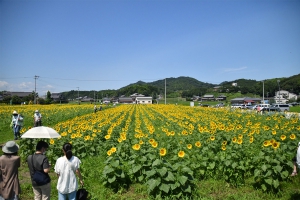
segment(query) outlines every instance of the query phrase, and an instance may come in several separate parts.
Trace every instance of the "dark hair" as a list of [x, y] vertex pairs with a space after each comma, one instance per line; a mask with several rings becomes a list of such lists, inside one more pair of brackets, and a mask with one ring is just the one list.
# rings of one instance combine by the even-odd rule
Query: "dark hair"
[[8, 157], [14, 156], [18, 155], [18, 152], [14, 152], [16, 153], [4, 153], [2, 154]]
[[65, 153], [68, 160], [70, 160], [72, 156], [72, 150], [71, 152], [72, 148], [72, 145], [69, 143], [65, 143], [63, 146], [63, 150]]
[[48, 148], [49, 147], [48, 143], [43, 141], [39, 141], [36, 146], [36, 150], [39, 151], [43, 148]]

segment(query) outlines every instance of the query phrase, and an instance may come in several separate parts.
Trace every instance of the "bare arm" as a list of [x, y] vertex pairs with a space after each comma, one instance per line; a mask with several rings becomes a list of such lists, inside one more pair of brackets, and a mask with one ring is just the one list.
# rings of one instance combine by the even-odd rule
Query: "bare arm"
[[80, 180], [81, 185], [83, 186], [84, 185], [83, 181], [82, 176], [79, 169], [78, 170], [77, 168], [76, 173]]

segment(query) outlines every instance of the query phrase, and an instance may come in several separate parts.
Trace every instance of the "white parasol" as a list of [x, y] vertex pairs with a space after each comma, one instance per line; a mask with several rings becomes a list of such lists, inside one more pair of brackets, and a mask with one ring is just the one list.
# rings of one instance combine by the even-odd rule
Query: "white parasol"
[[58, 133], [53, 129], [49, 127], [41, 126], [37, 127], [35, 127], [30, 129], [21, 136], [21, 138], [56, 138], [60, 137], [60, 134]]

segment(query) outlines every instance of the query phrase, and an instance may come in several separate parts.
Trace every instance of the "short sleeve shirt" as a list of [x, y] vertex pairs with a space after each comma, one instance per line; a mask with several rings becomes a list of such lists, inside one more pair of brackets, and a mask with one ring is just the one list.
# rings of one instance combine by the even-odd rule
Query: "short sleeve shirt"
[[[48, 159], [45, 155], [41, 154], [33, 154], [33, 155], [29, 155], [27, 159], [27, 162], [30, 172], [32, 183], [33, 186], [37, 186], [37, 184], [32, 179], [34, 172], [34, 170], [32, 164], [33, 164], [36, 171], [42, 171], [42, 173], [44, 169], [46, 169], [50, 168], [50, 165]], [[49, 176], [48, 173], [47, 175]], [[33, 158], [31, 157], [33, 156]]]
[[57, 189], [60, 193], [65, 194], [67, 194], [73, 192], [78, 189], [78, 183], [76, 177], [76, 170], [80, 168], [81, 161], [76, 156], [72, 156], [70, 160], [69, 160], [64, 156], [59, 158], [58, 158], [54, 167], [55, 173], [59, 174], [58, 182], [57, 185]]

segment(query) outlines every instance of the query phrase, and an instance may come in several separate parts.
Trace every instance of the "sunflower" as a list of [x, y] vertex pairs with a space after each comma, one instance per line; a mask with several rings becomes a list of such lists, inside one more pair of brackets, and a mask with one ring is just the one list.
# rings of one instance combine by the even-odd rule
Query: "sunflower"
[[215, 140], [215, 136], [210, 136], [210, 140], [213, 141]]
[[275, 135], [276, 135], [276, 130], [272, 130], [272, 134]]
[[240, 138], [238, 138], [237, 142], [238, 144], [242, 144], [243, 142], [244, 141]]
[[161, 148], [159, 154], [160, 152], [160, 156], [165, 156], [167, 151], [166, 150], [165, 148]]
[[183, 158], [185, 156], [185, 152], [183, 151], [179, 151], [178, 153], [178, 157]]
[[53, 139], [50, 139], [50, 143], [52, 146], [55, 142]]
[[113, 152], [110, 150], [108, 150], [107, 153], [108, 157], [109, 155], [110, 157]]
[[116, 148], [114, 147], [112, 147], [111, 150], [113, 153], [116, 152]]
[[144, 143], [143, 140], [140, 140], [139, 143], [140, 145]]
[[156, 148], [158, 145], [158, 143], [156, 141], [151, 144], [152, 146], [152, 147]]
[[267, 141], [264, 141], [263, 146], [267, 147], [268, 146], [271, 144], [269, 140], [265, 140]]
[[223, 147], [225, 145], [227, 145], [227, 141], [223, 141], [222, 143]]
[[238, 136], [239, 139], [242, 139], [243, 137], [242, 133], [241, 135], [240, 133]]
[[138, 144], [136, 144], [131, 147], [135, 150], [139, 150], [140, 149], [140, 145]]
[[281, 135], [280, 138], [282, 141], [286, 139], [286, 136], [285, 135]]
[[235, 137], [233, 137], [232, 140], [233, 143], [236, 143], [237, 142], [237, 138]]
[[187, 147], [188, 149], [192, 149], [192, 144], [188, 144]]
[[76, 138], [77, 134], [72, 134], [71, 137], [72, 139]]
[[198, 140], [195, 144], [195, 146], [199, 148], [200, 146], [201, 148], [201, 142], [199, 141]]
[[280, 142], [274, 142], [272, 145], [273, 148], [276, 149], [280, 146]]
[[226, 150], [226, 145], [222, 145], [221, 149], [224, 151]]
[[151, 144], [155, 142], [155, 140], [153, 139], [149, 139], [149, 143]]
[[110, 135], [105, 135], [105, 139], [107, 140], [110, 139]]
[[290, 139], [294, 140], [295, 138], [296, 140], [296, 135], [295, 134], [291, 134], [290, 137]]

